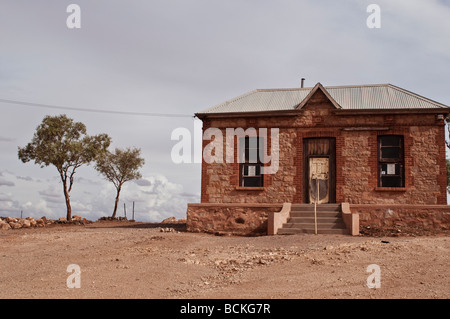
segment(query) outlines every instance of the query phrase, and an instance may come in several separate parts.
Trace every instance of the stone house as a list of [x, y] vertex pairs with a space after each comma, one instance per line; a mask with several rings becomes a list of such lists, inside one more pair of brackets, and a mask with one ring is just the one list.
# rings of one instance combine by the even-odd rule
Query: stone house
[[450, 110], [447, 106], [390, 84], [324, 87], [318, 82], [314, 87], [290, 89], [258, 89], [195, 114], [203, 123], [203, 157], [201, 184], [201, 203], [189, 203], [187, 210], [187, 230], [218, 233], [253, 234], [284, 234], [300, 232], [343, 233], [358, 234], [361, 227], [396, 227], [403, 230], [416, 227], [431, 230], [440, 230], [449, 226], [449, 211], [447, 205], [445, 122]]

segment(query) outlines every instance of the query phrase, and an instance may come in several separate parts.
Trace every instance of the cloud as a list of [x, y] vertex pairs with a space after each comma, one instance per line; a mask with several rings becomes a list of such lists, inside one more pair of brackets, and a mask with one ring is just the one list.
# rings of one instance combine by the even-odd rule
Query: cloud
[[94, 180], [89, 178], [86, 178], [82, 176], [77, 176], [75, 179], [75, 183], [78, 184], [78, 183], [83, 184], [95, 185], [99, 185], [102, 183], [98, 180]]
[[0, 201], [0, 216], [3, 215], [3, 217], [7, 217], [12, 215], [16, 216], [17, 211], [18, 210], [14, 209], [14, 202], [12, 201]]
[[[139, 221], [157, 222], [169, 217], [174, 216], [178, 218], [185, 218], [186, 211], [188, 202], [198, 201], [200, 197], [184, 192], [182, 185], [171, 181], [164, 175], [158, 174], [157, 175], [145, 176], [140, 180], [124, 184], [120, 194], [118, 210], [116, 216], [124, 216], [124, 202], [126, 206], [127, 218], [132, 219], [133, 201], [135, 205], [135, 219]], [[115, 200], [116, 190], [112, 183], [105, 182], [101, 190], [92, 200], [90, 206], [86, 207], [86, 214], [91, 209], [90, 216], [97, 218], [104, 216], [111, 216]]]
[[189, 198], [193, 198], [198, 199], [200, 195], [198, 194], [184, 192], [179, 194], [179, 195], [183, 197]]
[[0, 178], [0, 186], [6, 186], [11, 187], [15, 186], [15, 183], [7, 180], [1, 177]]
[[38, 192], [46, 202], [56, 203], [60, 203], [64, 200], [63, 197], [62, 191], [57, 190], [54, 185], [49, 185], [47, 189], [43, 190]]
[[140, 179], [138, 180], [134, 180], [134, 184], [135, 183], [140, 186], [150, 186], [151, 184], [152, 183], [148, 180], [144, 179]]
[[0, 193], [0, 201], [8, 202], [12, 201], [12, 197], [11, 193]]
[[6, 216], [20, 217], [20, 208], [17, 201], [14, 200], [12, 194], [10, 193], [0, 193], [0, 216], [8, 217]]
[[58, 214], [58, 211], [56, 211], [48, 206], [48, 204], [44, 199], [40, 199], [37, 203], [34, 203], [30, 201], [25, 203], [22, 207], [23, 208], [24, 216], [30, 216], [35, 218], [39, 218], [43, 216], [44, 216], [51, 219], [57, 219], [62, 216], [65, 216], [65, 214], [63, 215]]
[[28, 201], [22, 205], [18, 200], [17, 201], [11, 193], [0, 193], [0, 216], [7, 217], [7, 216], [14, 217], [19, 217], [21, 216], [26, 217], [31, 216], [29, 217], [39, 218], [43, 216], [46, 216], [50, 218], [58, 218], [61, 216], [57, 213], [61, 210], [54, 210], [49, 207], [47, 202], [43, 199], [38, 200], [34, 202], [32, 201]]
[[71, 201], [72, 215], [79, 215], [83, 217], [87, 217], [92, 216], [93, 211], [92, 207], [93, 208], [92, 204], [88, 203], [85, 203], [78, 200], [73, 200], [75, 201]]
[[11, 142], [16, 140], [15, 138], [11, 138], [0, 136], [0, 142]]
[[16, 176], [17, 179], [27, 181], [31, 181], [29, 182], [33, 181], [33, 178], [29, 176], [21, 177], [23, 176]]
[[54, 185], [50, 185], [46, 190], [40, 191], [39, 190], [39, 194], [48, 197], [59, 197], [61, 196], [61, 192], [56, 190], [55, 186]]

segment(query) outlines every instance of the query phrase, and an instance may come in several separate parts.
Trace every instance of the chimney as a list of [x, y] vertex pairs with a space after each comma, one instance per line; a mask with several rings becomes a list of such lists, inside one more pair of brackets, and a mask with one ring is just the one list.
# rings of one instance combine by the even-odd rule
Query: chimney
[[304, 86], [304, 84], [305, 78], [301, 78], [301, 88], [305, 87]]

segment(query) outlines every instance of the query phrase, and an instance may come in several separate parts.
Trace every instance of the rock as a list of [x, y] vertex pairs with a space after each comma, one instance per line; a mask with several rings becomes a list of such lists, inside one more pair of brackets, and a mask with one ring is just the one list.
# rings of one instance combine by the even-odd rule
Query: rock
[[35, 220], [37, 228], [38, 227], [42, 227], [46, 224], [45, 223], [44, 219], [40, 218], [40, 219]]
[[0, 222], [0, 229], [6, 229], [4, 230], [9, 229], [12, 227], [9, 225], [9, 224], [2, 220]]
[[12, 222], [9, 222], [10, 227], [13, 229], [18, 229], [22, 227], [22, 225], [20, 223], [11, 221]]
[[[13, 229], [24, 228], [39, 227], [43, 227], [47, 224], [62, 223], [64, 224], [67, 223], [67, 219], [64, 217], [62, 217], [57, 220], [48, 219], [44, 216], [36, 220], [34, 217], [19, 218], [9, 217], [0, 217], [0, 229], [8, 229], [12, 228]], [[74, 218], [70, 221], [74, 224], [81, 224], [92, 223], [78, 215], [74, 215]]]
[[6, 217], [6, 222], [9, 222], [7, 223], [12, 222], [17, 222], [17, 219], [12, 217]]
[[30, 220], [25, 219], [21, 221], [22, 227], [25, 228], [29, 228], [31, 227], [31, 223]]
[[160, 228], [160, 232], [175, 232], [175, 229], [173, 228]]
[[177, 221], [177, 219], [176, 218], [172, 216], [172, 217], [167, 218], [162, 221], [161, 223], [176, 223]]

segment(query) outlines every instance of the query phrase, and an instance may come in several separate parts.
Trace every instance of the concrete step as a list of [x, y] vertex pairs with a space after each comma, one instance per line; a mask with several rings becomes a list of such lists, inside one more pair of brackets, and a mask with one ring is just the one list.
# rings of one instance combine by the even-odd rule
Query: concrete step
[[[317, 211], [317, 217], [330, 218], [341, 218], [341, 212], [339, 211]], [[314, 211], [291, 211], [290, 213], [290, 217], [314, 217]]]
[[[292, 216], [286, 221], [289, 223], [314, 223], [315, 218], [313, 217], [315, 216], [294, 216], [290, 215]], [[340, 216], [324, 216], [318, 215], [317, 218], [318, 223], [328, 223], [341, 222], [342, 220]]]
[[[305, 233], [314, 234], [315, 230], [314, 229], [294, 228], [282, 228], [278, 230], [278, 234], [281, 235], [292, 235], [296, 234]], [[322, 229], [318, 228], [318, 234], [341, 234], [346, 235], [350, 232], [346, 229]]]
[[[314, 211], [314, 204], [292, 204], [291, 208], [291, 212], [302, 211]], [[317, 211], [340, 211], [340, 204], [318, 204], [316, 207]]]
[[315, 233], [315, 210], [316, 208], [317, 226], [317, 234], [349, 234], [349, 232], [346, 228], [343, 222], [340, 204], [320, 204], [314, 207], [314, 204], [293, 204], [291, 207], [291, 211], [287, 223], [283, 224], [282, 228], [278, 230], [278, 234], [283, 235], [302, 233]]
[[[298, 228], [305, 229], [314, 229], [315, 227], [314, 221], [313, 223], [287, 223], [283, 224], [282, 229]], [[346, 229], [345, 225], [341, 220], [340, 222], [322, 223], [318, 222], [317, 227], [321, 229]]]

